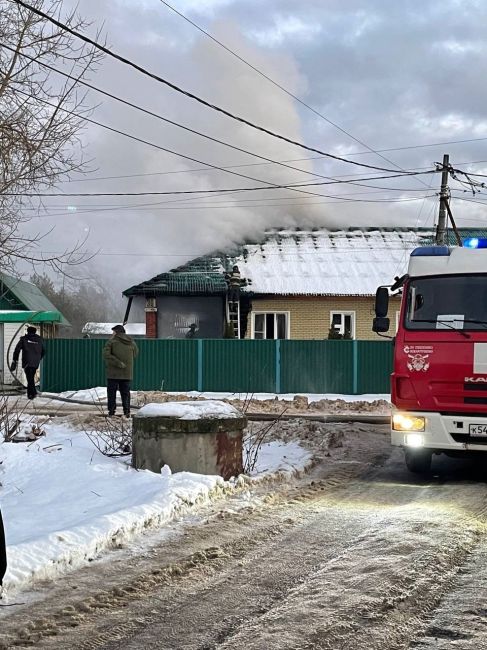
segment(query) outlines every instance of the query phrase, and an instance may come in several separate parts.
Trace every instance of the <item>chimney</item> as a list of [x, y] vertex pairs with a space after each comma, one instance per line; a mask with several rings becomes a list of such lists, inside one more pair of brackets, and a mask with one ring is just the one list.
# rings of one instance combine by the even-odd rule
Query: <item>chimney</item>
[[147, 297], [146, 300], [145, 312], [146, 324], [146, 338], [157, 339], [157, 305], [155, 297]]

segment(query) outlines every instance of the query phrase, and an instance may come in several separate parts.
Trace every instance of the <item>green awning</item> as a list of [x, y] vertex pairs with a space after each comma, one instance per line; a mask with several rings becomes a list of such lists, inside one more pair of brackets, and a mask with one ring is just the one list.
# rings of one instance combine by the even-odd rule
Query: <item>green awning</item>
[[6, 310], [4, 311], [0, 311], [0, 323], [10, 322], [19, 323], [59, 323], [63, 319], [59, 311], [44, 311], [40, 312], [20, 310]]

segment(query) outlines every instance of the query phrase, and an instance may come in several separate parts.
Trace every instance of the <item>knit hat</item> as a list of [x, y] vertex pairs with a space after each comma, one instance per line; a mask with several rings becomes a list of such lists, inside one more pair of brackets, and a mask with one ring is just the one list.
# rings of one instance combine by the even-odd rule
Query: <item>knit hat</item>
[[28, 326], [27, 329], [27, 333], [30, 334], [35, 334], [37, 331], [36, 327], [32, 326]]
[[123, 333], [125, 333], [125, 328], [121, 325], [115, 325], [112, 329], [112, 331], [118, 334]]

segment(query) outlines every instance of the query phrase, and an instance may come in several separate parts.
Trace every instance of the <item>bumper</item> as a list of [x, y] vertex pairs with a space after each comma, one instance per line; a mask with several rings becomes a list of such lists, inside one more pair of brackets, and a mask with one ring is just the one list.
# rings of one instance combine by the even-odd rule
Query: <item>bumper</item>
[[[469, 431], [469, 424], [487, 424], [487, 416], [442, 415], [438, 413], [426, 412], [409, 412], [407, 414], [425, 418], [425, 430], [419, 434], [422, 438], [422, 448], [429, 449], [459, 451], [487, 451], [487, 436], [470, 436]], [[405, 447], [409, 446], [406, 441], [409, 433], [402, 431], [395, 431], [391, 429], [391, 441], [393, 445]]]

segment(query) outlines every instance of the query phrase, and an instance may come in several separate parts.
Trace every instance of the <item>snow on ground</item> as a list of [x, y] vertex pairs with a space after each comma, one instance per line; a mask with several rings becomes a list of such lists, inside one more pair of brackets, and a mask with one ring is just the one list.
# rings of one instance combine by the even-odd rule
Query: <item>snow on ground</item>
[[[46, 435], [31, 442], [0, 443], [0, 502], [6, 530], [9, 566], [4, 582], [5, 592], [10, 594], [36, 580], [50, 578], [89, 561], [103, 550], [115, 547], [128, 541], [136, 534], [150, 527], [163, 526], [185, 508], [203, 500], [209, 500], [223, 489], [231, 489], [234, 483], [226, 483], [219, 476], [207, 476], [184, 472], [173, 474], [165, 467], [160, 474], [132, 469], [129, 456], [109, 459], [96, 449], [82, 430], [71, 421], [57, 418], [42, 424]], [[303, 470], [313, 457], [295, 441], [263, 443], [252, 474], [259, 478], [265, 474]], [[27, 432], [36, 419], [28, 419], [24, 426]]]
[[[190, 400], [219, 400], [224, 401], [239, 409], [252, 413], [297, 413], [306, 412], [316, 414], [346, 414], [352, 412], [357, 412], [380, 415], [389, 415], [391, 407], [389, 394], [364, 394], [360, 395], [320, 394], [234, 393], [226, 392], [201, 392], [193, 391], [185, 392], [133, 391], [131, 395], [134, 409], [149, 402], [156, 403], [172, 402]], [[86, 409], [93, 405], [102, 409], [107, 400], [106, 387], [98, 387], [79, 391], [68, 391], [57, 395], [64, 399], [70, 399], [87, 403]], [[44, 393], [42, 398], [37, 399], [35, 407], [46, 408], [54, 408], [60, 411], [68, 409], [72, 406], [69, 402], [52, 400], [56, 394]]]
[[248, 401], [249, 399], [259, 401], [275, 400], [288, 401], [292, 401], [297, 397], [305, 397], [311, 403], [323, 400], [342, 400], [346, 402], [355, 402], [359, 401], [372, 402], [379, 400], [390, 401], [390, 394], [367, 394], [355, 395], [335, 394], [329, 393], [325, 394], [307, 393], [290, 393], [286, 394], [274, 393], [245, 393], [213, 392], [204, 392], [190, 391], [185, 393], [177, 392], [168, 392], [167, 395], [185, 395], [193, 398], [198, 397], [202, 397], [206, 399], [227, 399]]
[[[159, 393], [162, 395], [171, 396], [185, 396], [193, 399], [197, 398], [222, 400], [225, 399], [245, 401], [251, 400], [262, 401], [273, 400], [290, 401], [294, 400], [297, 396], [303, 396], [311, 403], [323, 400], [341, 400], [347, 402], [355, 402], [359, 401], [370, 402], [381, 400], [390, 401], [390, 394], [363, 394], [359, 395], [303, 393], [293, 394], [264, 393], [210, 392], [186, 391], [188, 392], [171, 392]], [[107, 400], [107, 389], [104, 387], [96, 387], [94, 388], [76, 391], [67, 391], [59, 394], [60, 397], [90, 402], [102, 402]], [[137, 391], [133, 391], [131, 395], [137, 397]], [[44, 393], [43, 396], [48, 397], [51, 393]]]
[[312, 455], [302, 447], [299, 443], [294, 442], [271, 441], [263, 444], [259, 451], [252, 474], [259, 476], [268, 473], [273, 473], [278, 472], [282, 473], [286, 472], [293, 473], [299, 467], [304, 467], [311, 461]]

